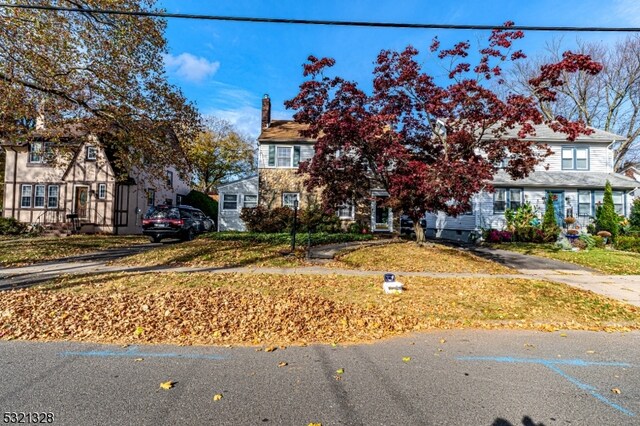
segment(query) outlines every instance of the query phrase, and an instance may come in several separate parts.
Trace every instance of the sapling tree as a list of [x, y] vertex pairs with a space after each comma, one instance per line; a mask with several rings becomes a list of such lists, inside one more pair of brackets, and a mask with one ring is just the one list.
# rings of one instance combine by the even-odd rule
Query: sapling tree
[[[307, 185], [309, 189], [322, 188], [325, 207], [334, 208], [345, 202], [367, 202], [375, 188], [388, 192], [386, 205], [406, 214], [413, 220], [418, 242], [425, 241], [420, 221], [426, 212], [441, 212], [456, 216], [470, 209], [473, 196], [482, 190], [493, 191], [491, 183], [501, 161], [507, 160], [505, 171], [513, 178], [523, 178], [551, 152], [526, 137], [534, 135], [534, 125], [545, 121], [537, 106], [539, 97], [553, 102], [564, 71], [598, 73], [602, 67], [587, 56], [567, 52], [559, 62], [545, 65], [531, 82], [536, 89], [536, 98], [510, 93], [500, 96], [485, 83], [490, 80], [502, 84], [503, 64], [526, 57], [522, 51], [513, 49], [514, 41], [524, 36], [522, 31], [492, 30], [485, 47], [478, 49], [476, 64], [470, 63], [471, 43], [464, 41], [444, 50], [436, 37], [430, 46], [431, 58], [422, 58], [417, 49], [410, 46], [400, 52], [384, 50], [378, 55], [373, 73], [373, 91], [367, 94], [356, 82], [326, 75], [334, 64], [334, 59], [310, 57], [302, 72], [307, 79], [301, 84], [299, 93], [284, 104], [295, 111], [294, 120], [308, 125], [302, 136], [317, 138], [314, 157], [300, 166], [301, 172], [308, 174]], [[559, 116], [546, 123], [556, 131], [564, 132], [569, 140], [590, 132], [581, 121], [573, 122]], [[441, 79], [422, 67], [429, 65], [448, 64], [448, 74]]]

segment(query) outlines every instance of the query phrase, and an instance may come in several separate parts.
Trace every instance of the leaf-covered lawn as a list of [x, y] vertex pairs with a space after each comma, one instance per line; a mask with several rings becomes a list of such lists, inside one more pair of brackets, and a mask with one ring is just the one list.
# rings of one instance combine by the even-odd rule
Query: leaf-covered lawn
[[640, 329], [640, 309], [560, 284], [520, 279], [444, 279], [400, 277], [407, 290], [401, 295], [384, 295], [379, 278], [365, 277], [247, 274], [168, 273], [164, 274], [121, 274], [62, 278], [44, 287], [0, 293], [0, 338], [38, 340], [58, 339], [129, 344], [133, 342], [186, 344], [289, 344], [369, 341], [414, 331], [459, 328], [486, 328], [616, 330]]
[[555, 250], [552, 244], [512, 243], [502, 243], [493, 247], [514, 251], [531, 255], [540, 256], [572, 263], [588, 267], [610, 275], [635, 275], [640, 274], [640, 253], [636, 253], [607, 249], [594, 248], [589, 250], [583, 250], [576, 252], [571, 251]]
[[70, 256], [85, 254], [108, 249], [148, 243], [148, 239], [141, 236], [86, 235], [75, 235], [61, 238], [57, 237], [9, 237], [0, 239], [0, 266], [17, 266], [58, 259]]
[[202, 266], [221, 267], [260, 266], [275, 266], [279, 267], [304, 265], [305, 254], [303, 249], [298, 249], [295, 256], [286, 255], [290, 252], [290, 245], [280, 243], [258, 242], [250, 239], [222, 240], [200, 237], [192, 241], [174, 244], [170, 243], [154, 249], [118, 260], [114, 264], [146, 266], [187, 266], [198, 267]]
[[484, 259], [467, 252], [457, 249], [435, 244], [420, 246], [411, 242], [395, 244], [362, 248], [342, 255], [331, 266], [364, 270], [418, 272], [461, 273], [508, 274], [513, 274], [517, 272], [494, 262]]

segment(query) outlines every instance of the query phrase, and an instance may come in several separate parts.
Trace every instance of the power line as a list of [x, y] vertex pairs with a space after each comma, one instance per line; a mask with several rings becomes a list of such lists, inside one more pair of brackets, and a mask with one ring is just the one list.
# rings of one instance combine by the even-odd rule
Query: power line
[[466, 30], [495, 30], [553, 31], [562, 32], [640, 32], [640, 28], [636, 27], [585, 27], [563, 26], [520, 26], [516, 25], [509, 27], [502, 25], [470, 25], [403, 23], [353, 21], [315, 20], [275, 18], [241, 17], [175, 13], [100, 9], [74, 8], [50, 6], [5, 4], [0, 3], [0, 7], [22, 9], [69, 12], [91, 14], [118, 15], [166, 18], [204, 20], [263, 23], [340, 26], [390, 28], [427, 29]]

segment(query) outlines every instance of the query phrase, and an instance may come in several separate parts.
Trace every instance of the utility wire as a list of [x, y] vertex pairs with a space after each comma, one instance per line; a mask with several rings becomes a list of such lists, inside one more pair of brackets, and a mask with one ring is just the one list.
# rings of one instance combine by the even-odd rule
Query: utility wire
[[340, 26], [391, 28], [428, 29], [463, 30], [514, 30], [537, 31], [578, 32], [640, 32], [640, 27], [585, 27], [561, 26], [520, 26], [516, 25], [509, 27], [502, 25], [470, 25], [403, 23], [353, 21], [313, 20], [300, 19], [268, 18], [223, 16], [142, 11], [132, 11], [101, 9], [77, 8], [31, 5], [9, 4], [0, 3], [0, 7], [9, 8], [80, 13], [93, 14], [117, 15], [185, 19], [263, 23]]

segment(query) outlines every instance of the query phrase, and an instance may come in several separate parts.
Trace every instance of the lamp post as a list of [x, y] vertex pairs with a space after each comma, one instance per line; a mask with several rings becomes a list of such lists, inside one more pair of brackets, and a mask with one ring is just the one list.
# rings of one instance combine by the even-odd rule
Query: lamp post
[[294, 215], [292, 231], [292, 250], [291, 248], [292, 253], [295, 253], [296, 233], [297, 219], [298, 201], [296, 198], [293, 203], [294, 209]]

